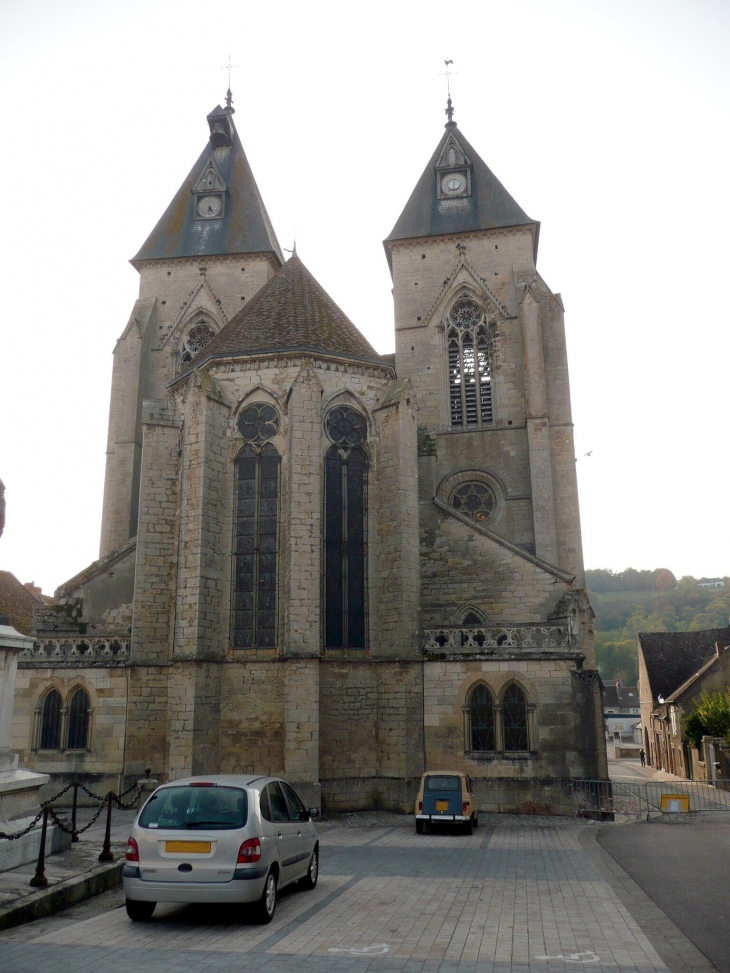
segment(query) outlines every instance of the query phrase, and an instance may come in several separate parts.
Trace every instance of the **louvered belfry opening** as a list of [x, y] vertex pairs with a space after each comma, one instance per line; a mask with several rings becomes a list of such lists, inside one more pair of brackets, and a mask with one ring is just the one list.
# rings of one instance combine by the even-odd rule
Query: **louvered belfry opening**
[[266, 403], [255, 403], [242, 410], [238, 421], [239, 431], [246, 442], [237, 458], [236, 530], [235, 545], [233, 644], [236, 648], [271, 648], [276, 646], [277, 628], [278, 551], [280, 457], [276, 448], [269, 440], [275, 436], [279, 427], [279, 415], [274, 407]]
[[493, 413], [489, 334], [483, 310], [478, 304], [470, 299], [463, 298], [455, 303], [450, 313], [451, 326], [447, 333], [448, 349], [450, 408], [452, 426], [478, 427], [493, 422]]
[[324, 565], [324, 647], [337, 648], [365, 648], [367, 643], [366, 568], [367, 544], [367, 487], [368, 459], [361, 445], [366, 439], [367, 429], [364, 417], [350, 407], [336, 407], [328, 413], [325, 423], [326, 432], [333, 444], [325, 455]]

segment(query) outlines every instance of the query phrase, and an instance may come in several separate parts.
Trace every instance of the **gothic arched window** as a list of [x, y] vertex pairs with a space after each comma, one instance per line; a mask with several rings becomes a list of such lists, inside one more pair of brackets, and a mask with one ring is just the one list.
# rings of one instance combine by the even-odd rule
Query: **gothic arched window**
[[463, 297], [452, 308], [450, 314], [451, 326], [447, 333], [448, 349], [450, 408], [452, 426], [479, 426], [491, 423], [493, 418], [489, 333], [482, 308], [475, 302]]
[[41, 718], [40, 749], [45, 750], [60, 750], [61, 736], [61, 716], [62, 702], [60, 694], [57, 690], [51, 689], [45, 696], [42, 703]]
[[326, 647], [366, 647], [366, 624], [367, 483], [368, 461], [362, 446], [367, 436], [367, 423], [360, 413], [350, 407], [334, 407], [325, 419], [325, 430], [332, 443], [325, 456], [324, 568], [324, 643]]
[[72, 696], [68, 712], [68, 736], [66, 748], [70, 750], [85, 750], [88, 746], [88, 742], [90, 715], [90, 701], [87, 692], [82, 688], [78, 688]]
[[502, 694], [502, 717], [505, 752], [525, 752], [529, 750], [528, 727], [527, 700], [524, 692], [518, 685], [511, 683]]
[[233, 646], [241, 648], [276, 646], [277, 582], [280, 456], [274, 445], [266, 441], [275, 435], [279, 426], [279, 416], [274, 407], [263, 402], [245, 408], [239, 417], [239, 430], [246, 441], [237, 458], [237, 480], [234, 597]]
[[493, 695], [484, 684], [477, 684], [470, 695], [469, 704], [470, 730], [470, 750], [475, 751], [495, 751], [495, 712]]

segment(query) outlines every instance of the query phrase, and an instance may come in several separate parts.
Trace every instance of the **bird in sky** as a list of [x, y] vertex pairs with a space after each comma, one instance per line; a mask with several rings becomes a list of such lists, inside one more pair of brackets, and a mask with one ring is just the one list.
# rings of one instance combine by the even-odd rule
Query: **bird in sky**
[[583, 455], [586, 457], [588, 457], [592, 455], [593, 450], [592, 450]]

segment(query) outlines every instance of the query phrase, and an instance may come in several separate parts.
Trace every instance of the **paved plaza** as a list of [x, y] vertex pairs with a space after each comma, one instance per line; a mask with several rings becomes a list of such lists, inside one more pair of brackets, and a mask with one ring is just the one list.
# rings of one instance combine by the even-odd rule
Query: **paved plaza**
[[456, 973], [509, 973], [515, 971], [554, 973], [579, 967], [625, 973], [660, 971], [710, 973], [714, 968], [597, 843], [598, 824], [566, 818], [486, 815], [474, 835], [440, 834], [418, 835], [409, 827], [321, 825], [322, 872], [315, 892], [282, 891], [275, 920], [267, 927], [250, 924], [242, 908], [159, 906], [151, 923], [131, 923], [125, 912], [121, 892], [113, 892], [55, 917], [0, 934], [0, 969], [5, 973], [89, 971], [96, 973], [249, 970], [288, 973], [325, 970]]

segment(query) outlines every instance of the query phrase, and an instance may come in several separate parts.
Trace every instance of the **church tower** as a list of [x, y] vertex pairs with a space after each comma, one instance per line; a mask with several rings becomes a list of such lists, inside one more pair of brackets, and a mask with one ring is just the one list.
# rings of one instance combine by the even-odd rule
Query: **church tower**
[[[585, 592], [562, 298], [552, 292], [535, 269], [540, 224], [525, 213], [458, 129], [449, 98], [445, 132], [384, 246], [393, 277], [397, 376], [411, 382], [418, 404], [418, 463], [420, 542], [420, 612], [424, 651], [424, 734], [428, 766], [452, 765], [455, 745], [465, 754], [468, 773], [498, 778], [517, 772], [557, 778], [600, 772], [602, 746], [590, 607]], [[451, 698], [455, 709], [449, 718], [444, 704]], [[581, 725], [592, 727], [580, 744]]]
[[225, 109], [218, 105], [207, 117], [210, 134], [204, 150], [150, 235], [131, 262], [140, 274], [140, 292], [126, 327], [115, 348], [112, 385], [100, 551], [103, 558], [136, 535], [142, 442], [142, 404], [145, 399], [164, 399], [166, 386], [281, 267], [283, 256], [233, 121], [234, 110], [229, 90]]

